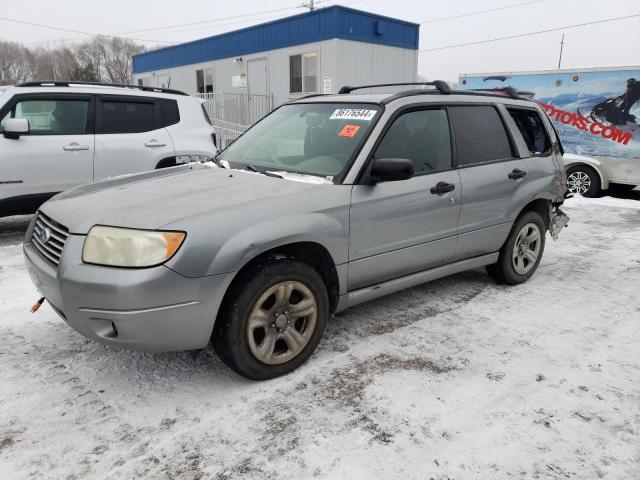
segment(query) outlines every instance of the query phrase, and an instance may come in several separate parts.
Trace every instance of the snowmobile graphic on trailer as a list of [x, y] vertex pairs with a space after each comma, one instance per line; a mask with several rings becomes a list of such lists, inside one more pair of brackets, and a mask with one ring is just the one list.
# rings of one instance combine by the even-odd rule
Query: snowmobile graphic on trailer
[[544, 109], [558, 131], [565, 150], [564, 158], [570, 193], [594, 196], [609, 188], [631, 189], [640, 184], [640, 86], [640, 67], [586, 69], [474, 74], [464, 74], [460, 76], [460, 88], [501, 92], [507, 94], [513, 89], [520, 95], [535, 99]]
[[593, 107], [589, 116], [593, 121], [605, 121], [615, 125], [626, 126], [636, 129], [640, 127], [636, 122], [636, 116], [630, 113], [631, 109], [640, 98], [640, 82], [634, 78], [627, 79], [627, 86], [626, 90], [623, 94], [616, 97], [607, 99], [603, 102], [597, 104]]

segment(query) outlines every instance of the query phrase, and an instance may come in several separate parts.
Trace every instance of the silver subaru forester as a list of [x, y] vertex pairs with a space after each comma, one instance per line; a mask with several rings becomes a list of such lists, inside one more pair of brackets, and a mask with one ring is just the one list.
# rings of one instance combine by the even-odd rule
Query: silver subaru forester
[[512, 92], [452, 92], [444, 82], [435, 81], [426, 87], [394, 93], [351, 94], [358, 88], [344, 87], [339, 94], [307, 97], [285, 104], [256, 124], [208, 164], [195, 164], [112, 179], [74, 188], [55, 197], [41, 207], [27, 231], [24, 247], [27, 268], [35, 285], [56, 312], [79, 333], [108, 345], [143, 351], [202, 349], [210, 342], [226, 364], [249, 379], [266, 379], [285, 374], [302, 364], [315, 351], [331, 314], [359, 303], [461, 271], [485, 266], [494, 280], [514, 285], [530, 279], [542, 258], [547, 230], [555, 237], [568, 219], [559, 209], [566, 189], [560, 141], [542, 108]]

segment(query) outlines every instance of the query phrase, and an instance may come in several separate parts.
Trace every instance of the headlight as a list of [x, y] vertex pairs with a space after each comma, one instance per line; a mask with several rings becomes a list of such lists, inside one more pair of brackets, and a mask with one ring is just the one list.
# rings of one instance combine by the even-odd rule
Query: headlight
[[90, 230], [85, 240], [83, 249], [82, 258], [85, 263], [109, 266], [138, 268], [155, 266], [165, 263], [175, 254], [182, 244], [186, 236], [185, 232], [164, 232], [102, 226], [94, 226]]

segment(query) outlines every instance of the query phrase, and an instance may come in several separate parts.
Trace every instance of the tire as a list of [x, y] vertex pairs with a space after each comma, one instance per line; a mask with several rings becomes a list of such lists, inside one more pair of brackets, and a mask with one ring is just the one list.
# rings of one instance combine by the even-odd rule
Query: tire
[[[500, 251], [498, 262], [486, 268], [489, 275], [501, 284], [516, 285], [526, 282], [536, 271], [544, 251], [546, 230], [544, 222], [539, 213], [533, 211], [529, 211], [522, 214], [516, 221], [505, 243]], [[537, 228], [538, 236], [534, 234]]]
[[[241, 273], [225, 300], [220, 315], [215, 324], [212, 339], [214, 349], [223, 362], [242, 376], [254, 380], [266, 380], [289, 373], [307, 360], [315, 350], [326, 328], [329, 316], [329, 302], [326, 286], [318, 273], [306, 264], [289, 258], [271, 258], [260, 262], [253, 268]], [[295, 313], [307, 313], [305, 317], [297, 317]]]
[[567, 194], [579, 194], [585, 197], [592, 198], [598, 195], [601, 189], [601, 183], [599, 175], [594, 168], [586, 165], [575, 165], [568, 168], [566, 172], [567, 174]]
[[637, 186], [635, 185], [621, 184], [615, 183], [611, 183], [609, 186], [609, 190], [615, 193], [624, 193], [632, 191]]

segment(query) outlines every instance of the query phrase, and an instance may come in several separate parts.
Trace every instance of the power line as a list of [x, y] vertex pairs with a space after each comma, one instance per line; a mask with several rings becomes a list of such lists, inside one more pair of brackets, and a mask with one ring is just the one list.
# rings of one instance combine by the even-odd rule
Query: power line
[[[0, 17], [0, 21], [4, 21], [26, 25], [69, 33], [93, 36], [103, 36], [127, 40], [175, 45], [179, 43], [163, 40], [157, 40], [134, 37], [121, 36], [124, 34], [138, 32], [143, 32], [166, 29], [167, 28], [209, 23], [226, 19], [238, 18], [254, 16], [263, 13], [282, 11], [302, 8], [299, 6], [268, 10], [247, 14], [195, 22], [174, 25], [166, 27], [159, 27], [113, 34], [106, 34], [70, 29], [20, 20], [6, 17]], [[214, 27], [219, 27], [261, 20], [277, 19], [282, 17], [279, 15], [264, 18], [252, 19], [224, 24], [214, 25]], [[164, 35], [168, 34], [194, 30], [195, 29], [183, 29], [163, 33], [158, 31], [158, 34]], [[350, 5], [363, 2], [367, 0], [355, 0], [344, 5]], [[323, 3], [329, 0], [316, 0], [316, 3]], [[203, 29], [208, 27], [199, 27]]]
[[199, 26], [200, 27], [181, 29], [171, 30], [164, 32], [157, 32], [154, 34], [163, 35], [170, 35], [175, 33], [190, 32], [197, 30], [207, 29], [212, 28], [217, 28], [234, 25], [243, 24], [256, 21], [269, 20], [274, 20], [283, 18], [287, 18], [280, 15], [274, 16], [262, 17], [232, 22], [222, 24]]
[[[176, 33], [187, 32], [212, 27], [216, 28], [263, 20], [267, 20], [283, 18], [281, 15], [256, 18], [252, 18], [245, 20], [227, 23], [211, 25], [204, 24], [216, 23], [220, 21], [229, 20], [239, 18], [253, 17], [261, 14], [285, 11], [303, 8], [309, 8], [308, 4], [289, 7], [255, 12], [251, 14], [247, 14], [225, 17], [220, 17], [211, 19], [172, 25], [167, 25], [163, 27], [157, 27], [139, 30], [134, 30], [125, 32], [121, 32], [114, 34], [117, 35], [155, 31], [159, 35], [166, 35]], [[354, 4], [361, 3], [367, 0], [357, 0], [343, 4], [345, 6], [349, 6]], [[174, 30], [170, 29], [195, 25], [204, 25], [200, 27]], [[315, 0], [315, 6], [319, 3], [324, 3], [328, 0]], [[170, 30], [165, 32], [164, 30]]]
[[[116, 33], [116, 35], [147, 32], [159, 30], [165, 30], [174, 28], [198, 25], [239, 18], [250, 17], [268, 13], [271, 13], [301, 8], [299, 5], [290, 7], [275, 9], [261, 11], [250, 14], [245, 14], [226, 17], [220, 17], [212, 19], [198, 21], [179, 24], [168, 25], [161, 27], [157, 27]], [[237, 23], [243, 23], [242, 21]]]
[[539, 31], [520, 34], [472, 42], [451, 45], [427, 49], [422, 49], [418, 52], [431, 52], [467, 46], [483, 44], [504, 40], [529, 36], [562, 30], [576, 28], [591, 25], [622, 20], [636, 17], [640, 17], [640, 13], [631, 15], [582, 23], [548, 29]]
[[24, 21], [5, 17], [0, 17], [0, 21], [3, 21], [15, 23], [32, 26], [69, 33], [81, 34], [91, 36], [103, 36], [122, 39], [127, 40], [135, 40], [140, 41], [160, 43], [175, 44], [175, 42], [170, 42], [162, 40], [154, 40], [131, 37], [124, 37], [112, 35], [108, 35], [83, 31], [63, 28], [31, 22]]
[[439, 22], [454, 19], [471, 16], [503, 10], [504, 10], [543, 2], [547, 0], [533, 0], [529, 1], [490, 9], [475, 11], [457, 15], [432, 19], [419, 22], [421, 25], [424, 24]]

